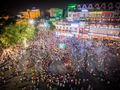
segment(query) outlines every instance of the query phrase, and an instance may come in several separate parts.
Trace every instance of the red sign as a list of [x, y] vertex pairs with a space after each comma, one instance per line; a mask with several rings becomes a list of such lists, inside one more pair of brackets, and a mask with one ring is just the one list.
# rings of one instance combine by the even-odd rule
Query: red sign
[[84, 30], [84, 28], [79, 28], [79, 30]]
[[112, 14], [112, 12], [103, 12], [103, 14]]

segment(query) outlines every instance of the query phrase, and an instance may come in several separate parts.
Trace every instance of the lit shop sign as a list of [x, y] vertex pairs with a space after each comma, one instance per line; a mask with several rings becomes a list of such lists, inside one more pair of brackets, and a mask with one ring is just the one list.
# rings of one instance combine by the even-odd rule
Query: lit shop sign
[[37, 10], [31, 10], [34, 11], [39, 11]]
[[89, 12], [89, 14], [102, 14], [102, 12]]
[[107, 35], [101, 34], [89, 33], [87, 34], [92, 35], [102, 36], [107, 37]]
[[110, 37], [115, 37], [113, 36], [107, 36]]
[[99, 34], [91, 33], [87, 33], [90, 35], [94, 35], [107, 37], [120, 38], [117, 36], [112, 36], [108, 35], [108, 36], [103, 34]]
[[87, 9], [83, 9], [82, 12], [88, 12], [88, 10]]
[[78, 24], [71, 24], [71, 27], [78, 27]]
[[99, 36], [102, 36], [107, 37], [107, 35], [99, 34]]
[[59, 35], [70, 36], [72, 37], [74, 35], [66, 33], [62, 33], [56, 32], [56, 35]]
[[119, 38], [118, 36], [109, 36], [107, 37]]

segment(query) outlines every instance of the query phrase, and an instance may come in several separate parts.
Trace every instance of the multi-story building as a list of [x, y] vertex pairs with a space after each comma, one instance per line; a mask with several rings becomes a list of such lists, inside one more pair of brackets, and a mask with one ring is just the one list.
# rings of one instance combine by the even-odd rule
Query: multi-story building
[[1, 17], [0, 15], [0, 19], [4, 18], [6, 21], [9, 17], [7, 14], [6, 16], [2, 15]]
[[35, 7], [32, 8], [34, 9], [29, 10], [31, 9], [27, 9], [27, 11], [20, 12], [18, 13], [22, 14], [22, 18], [29, 19], [31, 19], [40, 17], [40, 10], [39, 9], [35, 9]]
[[62, 18], [63, 16], [63, 9], [55, 8], [51, 8], [50, 11], [50, 17], [57, 17]]
[[[111, 39], [115, 38], [119, 38], [120, 34], [120, 3], [102, 3], [98, 4], [90, 4], [88, 5], [84, 4], [76, 5], [76, 7], [74, 11], [72, 8], [73, 11], [68, 11], [68, 15], [67, 19], [69, 23], [69, 24], [71, 27], [71, 29], [68, 28], [68, 30], [76, 31], [74, 27], [72, 27], [72, 23], [77, 22], [78, 22], [77, 29], [78, 30], [76, 32], [79, 37], [81, 34], [85, 34], [85, 37], [87, 33], [89, 38], [89, 36], [92, 37], [96, 38], [99, 37], [103, 38], [108, 37], [112, 38]], [[56, 23], [56, 29], [61, 29], [61, 31], [64, 26], [65, 28], [64, 22], [63, 20], [62, 23], [64, 23], [58, 26], [57, 24], [58, 20]], [[69, 9], [70, 10], [70, 6]], [[67, 29], [63, 29], [65, 30]]]

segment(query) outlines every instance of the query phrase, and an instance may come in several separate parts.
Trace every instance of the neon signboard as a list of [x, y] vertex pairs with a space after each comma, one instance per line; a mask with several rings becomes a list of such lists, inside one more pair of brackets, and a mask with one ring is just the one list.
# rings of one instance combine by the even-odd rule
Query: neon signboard
[[37, 9], [35, 10], [30, 10], [33, 11], [39, 11]]
[[56, 32], [56, 35], [61, 35], [68, 36], [72, 37], [73, 35], [68, 33], [64, 33]]

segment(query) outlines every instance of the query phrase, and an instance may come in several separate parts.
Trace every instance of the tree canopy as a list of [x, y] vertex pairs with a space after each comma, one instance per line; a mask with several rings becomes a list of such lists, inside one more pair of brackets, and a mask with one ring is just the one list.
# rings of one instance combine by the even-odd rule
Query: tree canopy
[[49, 22], [50, 26], [50, 30], [54, 31], [53, 30], [55, 29], [55, 24], [54, 26], [52, 22]]
[[32, 25], [26, 24], [22, 24], [22, 23], [19, 25], [17, 25], [12, 23], [4, 27], [1, 31], [0, 37], [0, 41], [2, 45], [8, 45], [9, 46], [20, 43], [22, 40], [22, 43], [24, 39], [33, 39], [33, 38], [35, 34], [35, 27]]

